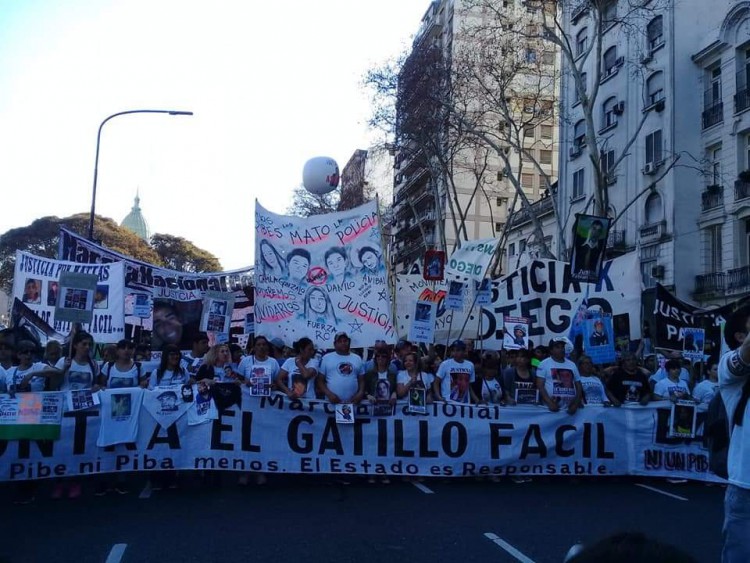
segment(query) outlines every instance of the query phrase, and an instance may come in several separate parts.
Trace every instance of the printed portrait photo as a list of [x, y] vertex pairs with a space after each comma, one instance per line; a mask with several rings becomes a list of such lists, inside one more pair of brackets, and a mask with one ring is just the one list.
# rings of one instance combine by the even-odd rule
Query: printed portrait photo
[[24, 291], [22, 299], [23, 302], [29, 304], [41, 304], [41, 299], [42, 281], [34, 278], [26, 278], [24, 285]]
[[56, 281], [47, 281], [47, 291], [46, 302], [47, 306], [53, 307], [56, 306], [59, 294], [59, 283]]

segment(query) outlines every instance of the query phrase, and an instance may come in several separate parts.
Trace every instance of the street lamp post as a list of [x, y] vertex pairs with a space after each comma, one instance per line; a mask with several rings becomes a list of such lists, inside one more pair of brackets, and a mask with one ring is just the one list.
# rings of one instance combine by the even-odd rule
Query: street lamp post
[[98, 172], [98, 165], [101, 133], [104, 125], [110, 120], [116, 117], [124, 115], [142, 113], [153, 113], [173, 115], [181, 115], [192, 116], [193, 112], [187, 111], [165, 110], [142, 109], [138, 110], [129, 110], [116, 113], [109, 116], [102, 121], [99, 127], [97, 137], [95, 162], [92, 195], [92, 200], [91, 207], [88, 230], [88, 240], [93, 241], [93, 236], [95, 212], [96, 195]]

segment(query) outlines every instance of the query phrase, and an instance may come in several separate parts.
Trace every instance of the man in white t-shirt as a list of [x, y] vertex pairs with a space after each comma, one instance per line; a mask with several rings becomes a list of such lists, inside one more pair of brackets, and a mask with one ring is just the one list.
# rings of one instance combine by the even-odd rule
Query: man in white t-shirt
[[208, 335], [202, 332], [197, 334], [196, 334], [193, 340], [191, 352], [183, 356], [186, 368], [191, 375], [195, 375], [202, 364], [204, 360], [204, 357], [209, 348], [209, 342]]
[[360, 357], [350, 351], [350, 339], [346, 332], [337, 332], [334, 338], [334, 352], [330, 352], [323, 357], [320, 363], [317, 380], [319, 389], [331, 403], [349, 403], [358, 404], [364, 397], [365, 390], [364, 363]]
[[748, 391], [743, 391], [750, 378], [750, 306], [744, 306], [736, 311], [729, 319], [725, 326], [724, 337], [727, 344], [732, 351], [727, 353], [720, 359], [718, 373], [720, 391], [730, 423], [731, 435], [727, 460], [729, 484], [725, 494], [725, 517], [723, 527], [724, 544], [722, 554], [722, 562], [750, 562], [750, 412], [747, 408]]
[[439, 366], [433, 386], [433, 391], [435, 395], [435, 400], [478, 404], [483, 402], [475, 393], [472, 385], [476, 380], [474, 365], [466, 359], [466, 344], [461, 340], [456, 340], [451, 345], [451, 358], [444, 361]]
[[583, 395], [578, 368], [573, 362], [565, 358], [566, 339], [562, 337], [554, 337], [550, 343], [550, 357], [541, 361], [536, 371], [537, 385], [542, 400], [552, 412], [558, 412], [562, 406], [567, 409], [568, 414], [574, 414], [580, 405]]

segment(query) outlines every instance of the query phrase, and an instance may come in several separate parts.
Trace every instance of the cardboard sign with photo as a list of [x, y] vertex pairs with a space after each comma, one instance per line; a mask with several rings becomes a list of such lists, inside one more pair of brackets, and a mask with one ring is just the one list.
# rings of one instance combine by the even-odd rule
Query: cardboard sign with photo
[[573, 247], [571, 257], [571, 276], [575, 281], [590, 283], [598, 283], [602, 266], [604, 260], [611, 219], [597, 216], [578, 214], [573, 227]]

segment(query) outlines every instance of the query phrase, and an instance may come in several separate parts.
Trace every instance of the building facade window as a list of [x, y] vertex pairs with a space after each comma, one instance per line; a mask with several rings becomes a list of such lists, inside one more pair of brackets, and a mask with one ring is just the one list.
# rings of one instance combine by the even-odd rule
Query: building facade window
[[664, 44], [663, 31], [663, 17], [660, 14], [650, 21], [647, 27], [647, 32], [648, 48], [651, 53], [656, 49]]
[[645, 151], [645, 160], [646, 164], [650, 164], [655, 166], [661, 163], [663, 154], [662, 153], [662, 134], [661, 130], [657, 130], [646, 136]]
[[534, 126], [524, 127], [524, 137], [533, 139], [535, 135], [535, 128]]
[[583, 148], [586, 144], [585, 124], [584, 120], [579, 120], [574, 127], [574, 134], [573, 143], [576, 148], [579, 149]]
[[617, 11], [617, 0], [612, 1], [607, 3], [601, 8], [602, 24], [602, 29], [606, 31], [607, 29], [611, 27], [616, 23]]
[[652, 106], [661, 101], [663, 101], [665, 96], [664, 91], [664, 74], [661, 70], [652, 74], [647, 80], [647, 102], [648, 106]]
[[705, 229], [706, 271], [708, 273], [718, 272], [722, 271], [722, 224], [714, 225]]
[[534, 186], [534, 175], [527, 173], [521, 173], [521, 185], [524, 190], [533, 190]]
[[552, 163], [552, 151], [550, 150], [540, 150], [539, 157], [540, 164], [545, 165], [551, 165]]
[[602, 109], [602, 129], [615, 126], [617, 123], [617, 116], [615, 112], [615, 109], [617, 105], [617, 98], [613, 96], [606, 100], [603, 104]]
[[722, 179], [722, 169], [721, 165], [722, 151], [721, 147], [710, 149], [709, 154], [710, 162], [709, 179], [710, 185], [716, 186], [720, 186], [723, 184]]
[[573, 186], [572, 199], [577, 199], [583, 197], [584, 193], [584, 169], [582, 168], [573, 173]]
[[603, 79], [613, 74], [617, 71], [619, 62], [617, 55], [617, 50], [616, 46], [612, 46], [605, 51], [603, 58]]
[[501, 222], [496, 222], [495, 225], [495, 232], [498, 233], [502, 232], [503, 231], [505, 227], [505, 223]]
[[543, 64], [548, 65], [553, 65], [555, 62], [555, 52], [553, 51], [543, 51], [542, 58], [542, 60]]
[[580, 30], [576, 36], [576, 57], [581, 56], [586, 50], [588, 46], [588, 31], [585, 27]]
[[660, 222], [663, 218], [663, 213], [662, 200], [660, 194], [654, 193], [649, 195], [645, 203], [645, 216], [646, 224], [654, 224]]
[[641, 260], [641, 268], [642, 282], [645, 289], [653, 288], [656, 287], [657, 280], [651, 276], [653, 268], [657, 266], [657, 260]]
[[704, 129], [722, 122], [723, 118], [722, 84], [721, 67], [721, 63], [720, 61], [706, 71], [706, 75], [707, 86], [704, 95], [704, 109], [702, 113], [702, 125]]
[[601, 156], [601, 168], [607, 182], [611, 184], [614, 180], [615, 150], [610, 150], [608, 151], [602, 151]]
[[526, 251], [526, 240], [523, 240], [523, 239], [519, 241], [519, 254], [520, 254]]
[[544, 139], [552, 139], [553, 135], [553, 126], [549, 125], [541, 125], [540, 128], [541, 138]]
[[515, 243], [510, 243], [508, 247], [508, 255], [510, 256], [514, 256], [515, 254]]

